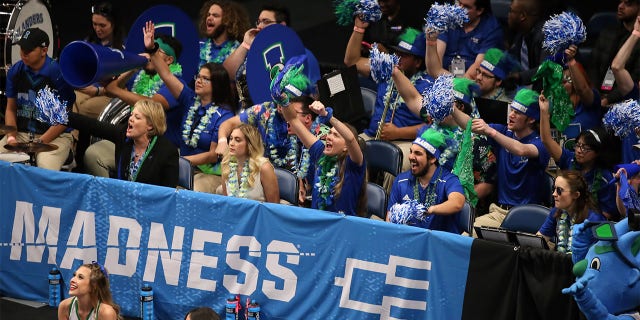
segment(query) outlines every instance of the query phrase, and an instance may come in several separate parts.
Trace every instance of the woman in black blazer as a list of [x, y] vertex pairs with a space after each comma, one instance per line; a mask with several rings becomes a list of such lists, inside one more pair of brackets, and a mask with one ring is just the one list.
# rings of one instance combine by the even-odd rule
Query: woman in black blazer
[[115, 178], [125, 180], [175, 188], [178, 183], [178, 149], [167, 139], [163, 135], [166, 130], [166, 121], [163, 108], [159, 103], [148, 100], [140, 100], [134, 106], [130, 117], [127, 123], [118, 125], [106, 123], [74, 113], [69, 113], [69, 126], [79, 130], [84, 130], [95, 136], [115, 142], [116, 171]]

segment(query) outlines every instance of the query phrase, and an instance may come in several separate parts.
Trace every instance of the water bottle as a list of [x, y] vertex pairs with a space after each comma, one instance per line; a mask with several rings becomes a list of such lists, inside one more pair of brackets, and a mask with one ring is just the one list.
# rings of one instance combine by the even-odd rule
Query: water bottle
[[141, 306], [141, 320], [154, 320], [153, 299], [153, 290], [148, 284], [144, 284], [142, 288], [140, 293], [141, 297], [140, 296]]
[[58, 307], [61, 301], [61, 273], [55, 266], [49, 273], [48, 277], [49, 285], [49, 306], [54, 307]]
[[260, 318], [260, 307], [258, 303], [254, 300], [251, 300], [251, 302], [247, 307], [247, 315], [246, 320], [259, 320]]
[[238, 320], [239, 318], [240, 301], [239, 297], [235, 297], [231, 295], [227, 298], [225, 308], [225, 320]]

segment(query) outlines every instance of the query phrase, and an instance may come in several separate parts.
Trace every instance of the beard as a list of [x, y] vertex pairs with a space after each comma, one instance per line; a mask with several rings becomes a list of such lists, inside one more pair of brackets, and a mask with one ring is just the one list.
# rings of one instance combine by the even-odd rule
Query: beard
[[[417, 178], [426, 175], [429, 169], [429, 166], [428, 163], [425, 167], [415, 173], [414, 174], [413, 169], [411, 172], [413, 176]], [[410, 163], [411, 165], [411, 162]]]
[[211, 36], [212, 39], [216, 39], [224, 33], [226, 32], [226, 26], [221, 24], [217, 27], [216, 27]]

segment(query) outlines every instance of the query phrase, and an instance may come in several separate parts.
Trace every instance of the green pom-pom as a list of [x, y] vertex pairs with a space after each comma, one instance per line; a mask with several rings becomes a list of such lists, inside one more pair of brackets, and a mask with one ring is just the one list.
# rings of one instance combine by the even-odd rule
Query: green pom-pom
[[360, 1], [358, 0], [334, 0], [335, 13], [337, 20], [337, 24], [343, 26], [347, 26], [353, 23], [353, 16], [356, 8], [356, 4]]

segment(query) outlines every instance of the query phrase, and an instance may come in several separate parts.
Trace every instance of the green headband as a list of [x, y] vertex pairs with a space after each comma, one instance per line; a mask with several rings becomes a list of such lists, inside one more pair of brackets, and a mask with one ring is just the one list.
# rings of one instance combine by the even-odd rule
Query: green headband
[[177, 58], [174, 49], [169, 45], [162, 40], [162, 39], [159, 38], [154, 41], [159, 45], [159, 48], [163, 50], [166, 54], [173, 57], [175, 61]]

